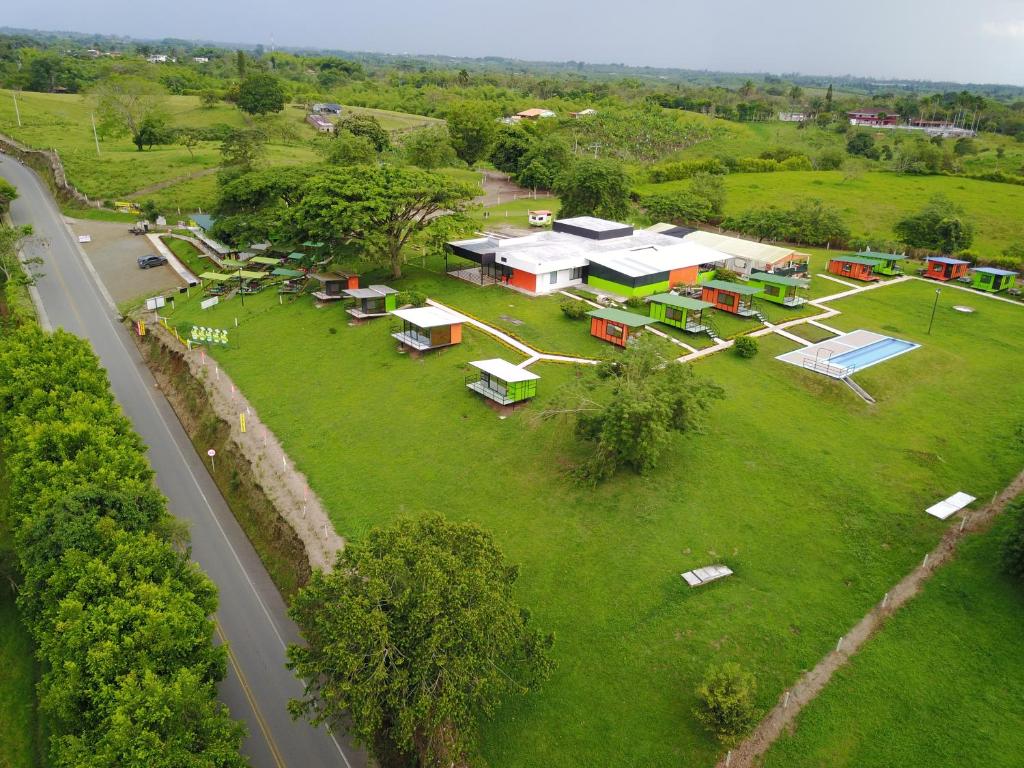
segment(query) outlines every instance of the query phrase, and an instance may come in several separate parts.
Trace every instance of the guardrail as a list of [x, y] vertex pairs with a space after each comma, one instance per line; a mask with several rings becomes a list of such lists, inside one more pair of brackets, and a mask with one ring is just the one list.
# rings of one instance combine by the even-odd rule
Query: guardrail
[[803, 368], [837, 378], [845, 378], [851, 375], [855, 371], [855, 367], [847, 367], [833, 364], [824, 360], [807, 357], [803, 357], [802, 364]]

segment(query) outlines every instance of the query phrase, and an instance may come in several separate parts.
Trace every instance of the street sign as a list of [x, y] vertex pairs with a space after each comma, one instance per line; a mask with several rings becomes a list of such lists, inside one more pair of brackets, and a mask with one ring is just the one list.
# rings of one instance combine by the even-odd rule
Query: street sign
[[146, 301], [146, 306], [147, 310], [155, 310], [165, 306], [166, 302], [165, 298], [162, 296], [155, 296], [157, 297], [148, 298]]
[[200, 308], [205, 310], [219, 303], [219, 297], [215, 296], [204, 300], [200, 302]]

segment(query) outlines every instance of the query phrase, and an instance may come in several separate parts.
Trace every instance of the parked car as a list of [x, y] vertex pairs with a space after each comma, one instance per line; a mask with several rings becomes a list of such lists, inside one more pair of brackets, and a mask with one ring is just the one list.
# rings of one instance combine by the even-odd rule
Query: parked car
[[153, 267], [161, 266], [167, 263], [167, 259], [165, 257], [158, 255], [147, 255], [138, 258], [137, 262], [140, 269], [147, 269]]

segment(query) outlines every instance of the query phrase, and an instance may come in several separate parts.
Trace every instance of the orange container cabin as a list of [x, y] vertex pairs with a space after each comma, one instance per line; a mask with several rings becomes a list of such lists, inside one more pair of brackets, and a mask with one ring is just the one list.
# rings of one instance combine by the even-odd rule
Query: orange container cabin
[[462, 338], [462, 324], [468, 319], [458, 313], [432, 306], [426, 306], [415, 308], [394, 310], [392, 314], [401, 321], [391, 335], [403, 345], [418, 352], [422, 352], [460, 343]]
[[946, 257], [927, 257], [925, 266], [924, 277], [941, 281], [958, 280], [962, 278], [967, 278], [970, 262]]
[[715, 308], [720, 310], [745, 317], [754, 316], [757, 311], [753, 306], [752, 301], [753, 297], [761, 292], [761, 287], [712, 279], [702, 284], [702, 301], [709, 303]]
[[591, 320], [591, 335], [615, 345], [625, 347], [630, 339], [642, 332], [644, 327], [655, 322], [654, 318], [646, 317], [622, 310], [610, 308], [603, 308], [587, 313]]
[[880, 280], [873, 272], [877, 260], [856, 256], [838, 256], [830, 259], [827, 268], [827, 272], [846, 278], [850, 278], [861, 281], [870, 282]]

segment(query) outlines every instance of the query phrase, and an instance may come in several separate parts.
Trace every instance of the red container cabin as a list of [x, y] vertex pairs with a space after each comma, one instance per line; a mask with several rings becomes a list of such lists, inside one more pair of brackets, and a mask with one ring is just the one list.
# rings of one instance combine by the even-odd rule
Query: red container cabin
[[707, 302], [717, 309], [745, 317], [754, 315], [756, 311], [752, 304], [753, 297], [761, 292], [761, 287], [712, 279], [702, 284], [702, 301]]
[[875, 260], [857, 256], [840, 256], [831, 258], [827, 267], [828, 272], [847, 278], [868, 282], [880, 280], [873, 271], [876, 264]]
[[946, 257], [927, 257], [924, 276], [928, 278], [938, 280], [943, 282], [967, 277], [970, 262]]
[[645, 326], [654, 323], [654, 319], [625, 311], [611, 308], [602, 308], [588, 313], [591, 319], [591, 335], [621, 347], [625, 347], [631, 337], [635, 336], [642, 332]]

